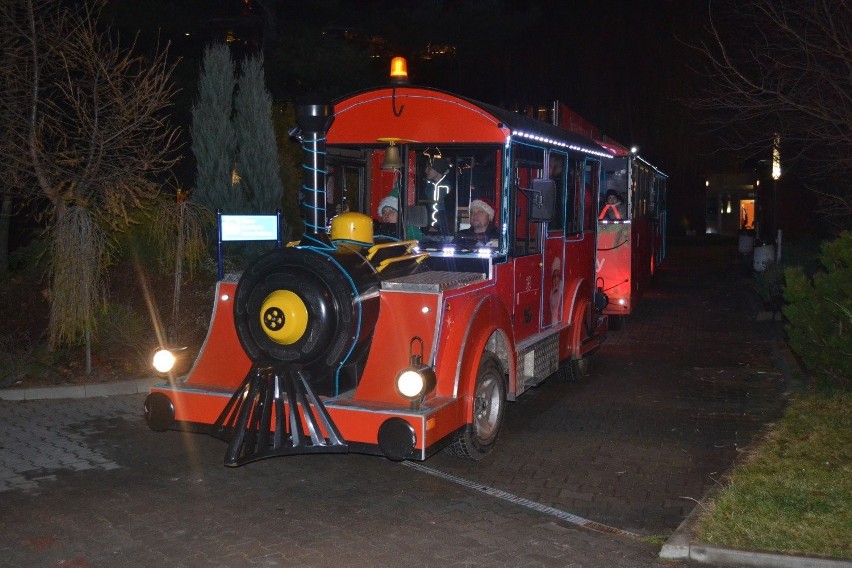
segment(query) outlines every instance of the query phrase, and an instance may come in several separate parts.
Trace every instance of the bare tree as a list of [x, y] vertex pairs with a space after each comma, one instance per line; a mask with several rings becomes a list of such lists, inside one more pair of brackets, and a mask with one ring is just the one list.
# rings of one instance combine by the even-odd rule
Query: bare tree
[[176, 340], [180, 323], [179, 312], [184, 271], [189, 271], [190, 277], [207, 256], [207, 236], [216, 223], [215, 214], [204, 206], [190, 201], [189, 196], [190, 191], [180, 187], [176, 181], [171, 181], [174, 195], [162, 194], [161, 199], [162, 203], [151, 210], [151, 236], [156, 250], [161, 251], [160, 259], [161, 267], [174, 273], [174, 288], [171, 318], [168, 327], [168, 340]]
[[706, 58], [705, 95], [694, 101], [694, 107], [711, 113], [713, 123], [724, 136], [726, 149], [768, 159], [774, 135], [780, 134], [785, 163], [796, 168], [800, 179], [832, 200], [834, 211], [842, 210], [840, 217], [850, 218], [852, 211], [850, 184], [852, 177], [852, 3], [847, 0], [723, 0], [710, 3], [710, 39], [697, 46]]
[[[117, 38], [97, 26], [101, 0], [97, 0], [70, 7], [60, 0], [5, 0], [3, 16], [15, 19], [10, 26], [17, 35], [3, 55], [10, 57], [5, 76], [14, 82], [4, 93], [4, 110], [14, 113], [6, 119], [9, 138], [2, 147], [2, 160], [34, 182], [16, 188], [16, 195], [24, 199], [45, 198], [50, 204], [53, 251], [66, 251], [52, 258], [50, 343], [52, 347], [84, 337], [88, 340], [94, 327], [94, 310], [90, 308], [103, 300], [101, 284], [109, 253], [100, 240], [112, 230], [127, 227], [132, 211], [147, 204], [159, 192], [154, 180], [175, 163], [176, 128], [169, 124], [167, 113], [175, 89], [170, 79], [174, 66], [168, 62], [166, 48], [147, 56], [135, 55], [133, 47], [123, 48]], [[69, 250], [59, 241], [77, 238], [92, 240]], [[58, 304], [62, 301], [91, 303], [78, 311]], [[76, 227], [74, 235], [65, 235], [61, 227]], [[67, 292], [84, 288], [88, 291], [82, 296]], [[65, 216], [72, 208], [75, 212], [71, 223]], [[88, 251], [85, 255], [69, 254], [70, 250]], [[89, 274], [89, 263], [94, 263], [95, 274]], [[76, 279], [85, 277], [92, 286]]]

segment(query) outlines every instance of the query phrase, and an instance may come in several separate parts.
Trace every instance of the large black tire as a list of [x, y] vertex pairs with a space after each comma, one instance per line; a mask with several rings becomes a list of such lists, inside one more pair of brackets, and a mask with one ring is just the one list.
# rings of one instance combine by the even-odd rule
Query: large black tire
[[497, 358], [489, 353], [485, 353], [480, 363], [476, 380], [471, 421], [458, 433], [453, 441], [447, 448], [448, 453], [466, 459], [479, 460], [486, 456], [495, 446], [503, 423], [506, 400], [506, 386], [502, 368]]

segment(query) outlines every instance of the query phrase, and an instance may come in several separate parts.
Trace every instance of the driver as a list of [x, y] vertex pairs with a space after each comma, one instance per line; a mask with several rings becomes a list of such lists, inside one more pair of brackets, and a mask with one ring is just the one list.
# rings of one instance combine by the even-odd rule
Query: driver
[[489, 246], [497, 246], [499, 237], [499, 232], [493, 224], [495, 213], [493, 205], [487, 199], [474, 199], [470, 204], [469, 208], [470, 222], [470, 228], [459, 231], [456, 237], [456, 243], [461, 242], [468, 243], [475, 242], [476, 245]]

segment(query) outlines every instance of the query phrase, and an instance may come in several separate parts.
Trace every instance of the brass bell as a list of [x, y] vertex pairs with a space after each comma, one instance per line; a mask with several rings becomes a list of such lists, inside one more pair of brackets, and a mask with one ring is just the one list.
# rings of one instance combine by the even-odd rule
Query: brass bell
[[401, 169], [403, 165], [400, 152], [399, 147], [394, 144], [394, 142], [390, 142], [390, 143], [386, 150], [384, 159], [381, 165], [381, 169], [386, 170], [394, 170]]

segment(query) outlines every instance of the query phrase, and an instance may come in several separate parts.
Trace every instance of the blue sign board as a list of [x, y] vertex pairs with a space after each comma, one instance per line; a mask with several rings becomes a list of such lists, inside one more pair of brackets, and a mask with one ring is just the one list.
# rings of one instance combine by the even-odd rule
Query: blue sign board
[[281, 221], [281, 211], [279, 210], [273, 215], [226, 215], [217, 210], [218, 230], [217, 255], [218, 273], [218, 279], [222, 280], [224, 276], [223, 249], [223, 243], [227, 242], [250, 241], [275, 241], [278, 248], [282, 246], [280, 231]]
[[221, 238], [222, 242], [243, 241], [278, 241], [278, 217], [274, 215], [223, 215], [221, 217]]

